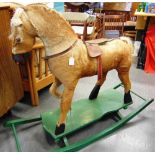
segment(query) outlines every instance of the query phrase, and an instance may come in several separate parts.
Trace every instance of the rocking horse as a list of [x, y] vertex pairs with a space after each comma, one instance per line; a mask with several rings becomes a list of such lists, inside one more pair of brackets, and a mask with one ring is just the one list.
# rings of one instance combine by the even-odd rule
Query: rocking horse
[[[97, 98], [99, 90], [101, 86], [104, 82], [106, 78], [107, 72], [113, 69], [116, 69], [119, 77], [123, 84], [125, 93], [124, 96], [124, 104], [132, 103], [132, 99], [130, 94], [131, 84], [129, 77], [129, 71], [131, 64], [131, 54], [133, 50], [132, 43], [129, 38], [122, 37], [120, 38], [107, 41], [102, 46], [102, 42], [96, 43], [85, 43], [81, 40], [77, 38], [77, 36], [74, 32], [69, 24], [60, 14], [53, 10], [51, 10], [44, 6], [30, 5], [23, 9], [21, 8], [17, 9], [11, 21], [11, 33], [10, 38], [13, 42], [13, 54], [19, 54], [24, 53], [31, 50], [34, 44], [35, 37], [39, 37], [43, 42], [45, 46], [46, 54], [45, 58], [48, 62], [50, 70], [51, 70], [55, 77], [55, 81], [50, 88], [50, 92], [57, 97], [61, 98], [61, 102], [60, 106], [61, 110], [60, 116], [56, 126], [55, 133], [57, 135], [62, 133], [65, 129], [66, 120], [67, 114], [71, 108], [72, 99], [76, 85], [79, 79], [83, 77], [96, 75], [98, 71], [99, 72], [97, 68], [101, 68], [100, 70], [101, 74], [96, 84], [89, 97], [92, 100]], [[56, 89], [62, 84], [64, 85], [64, 90], [62, 94]], [[88, 49], [93, 49], [96, 48], [95, 54], [88, 54]], [[100, 59], [100, 61], [97, 61], [96, 57]], [[73, 64], [68, 64], [72, 61]]]
[[[116, 39], [106, 40], [108, 39], [94, 40], [84, 42], [78, 38], [67, 21], [65, 20], [63, 16], [55, 11], [50, 9], [44, 5], [37, 5], [33, 4], [22, 8], [17, 9], [11, 20], [11, 33], [10, 37], [13, 46], [12, 51], [15, 54], [23, 54], [31, 50], [35, 41], [35, 37], [39, 37], [44, 43], [46, 54], [45, 58], [49, 65], [49, 67], [55, 77], [55, 81], [50, 88], [50, 93], [61, 99], [60, 109], [56, 109], [52, 112], [42, 113], [40, 117], [15, 120], [6, 122], [5, 126], [13, 129], [14, 134], [18, 151], [21, 151], [20, 145], [15, 128], [15, 125], [30, 123], [37, 121], [42, 121], [43, 127], [56, 141], [63, 140], [66, 146], [66, 147], [58, 151], [76, 151], [86, 146], [100, 138], [106, 136], [119, 128], [135, 116], [150, 104], [154, 99], [145, 99], [132, 91], [131, 90], [131, 83], [129, 77], [129, 72], [131, 64], [131, 54], [133, 50], [133, 46], [131, 40], [126, 37], [121, 37]], [[104, 115], [111, 112], [114, 112], [117, 122], [111, 127], [110, 127], [90, 138], [71, 145], [68, 144], [66, 136], [67, 135], [100, 119]], [[71, 104], [74, 91], [79, 79], [83, 77], [92, 76], [97, 74], [98, 77], [97, 83], [90, 94], [89, 99], [80, 100], [73, 104], [71, 109]], [[116, 89], [121, 86], [121, 84], [106, 92], [98, 95], [100, 88], [106, 79], [107, 72], [113, 69], [116, 69], [119, 77], [124, 87], [124, 101], [121, 93], [115, 90]], [[118, 114], [119, 110], [125, 108], [133, 102], [130, 93], [133, 93], [145, 102], [135, 110], [123, 118], [123, 117]], [[67, 114], [72, 108], [72, 119], [76, 120], [78, 114], [79, 120], [72, 125], [67, 118]], [[65, 86], [62, 94], [57, 89], [62, 84]], [[87, 117], [84, 119], [86, 111], [82, 109], [87, 109]], [[74, 111], [79, 110], [78, 112]]]

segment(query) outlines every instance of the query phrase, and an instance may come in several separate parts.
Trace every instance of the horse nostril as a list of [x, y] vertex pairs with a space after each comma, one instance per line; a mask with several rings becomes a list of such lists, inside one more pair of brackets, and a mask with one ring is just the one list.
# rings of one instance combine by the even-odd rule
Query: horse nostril
[[20, 43], [21, 41], [21, 39], [20, 38], [16, 38], [16, 43]]

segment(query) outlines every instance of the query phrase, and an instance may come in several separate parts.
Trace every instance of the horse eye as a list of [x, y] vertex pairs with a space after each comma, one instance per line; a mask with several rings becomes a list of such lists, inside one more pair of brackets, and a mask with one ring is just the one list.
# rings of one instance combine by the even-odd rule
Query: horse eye
[[19, 27], [22, 27], [23, 24], [20, 24]]
[[16, 38], [16, 43], [20, 43], [21, 42], [21, 38]]

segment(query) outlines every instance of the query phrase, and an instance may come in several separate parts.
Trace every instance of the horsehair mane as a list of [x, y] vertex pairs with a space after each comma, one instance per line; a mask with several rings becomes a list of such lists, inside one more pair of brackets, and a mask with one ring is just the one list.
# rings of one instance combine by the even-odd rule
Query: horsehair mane
[[46, 48], [46, 50], [47, 56], [51, 55], [51, 51], [54, 54], [59, 53], [67, 49], [78, 39], [77, 36], [71, 26], [62, 15], [54, 10], [49, 8], [45, 5], [37, 5], [34, 4], [27, 6], [26, 5], [25, 12], [27, 15], [28, 19], [36, 31], [37, 31], [37, 36], [46, 38], [47, 42], [46, 47], [49, 47], [53, 49], [47, 50], [50, 48]]
[[39, 6], [43, 6], [47, 7], [48, 2], [44, 2], [46, 3], [34, 3], [26, 5], [28, 6], [32, 6], [36, 5]]
[[[63, 16], [61, 13], [59, 13], [53, 9], [49, 8], [46, 4], [42, 3], [44, 4], [40, 3], [33, 3], [35, 4], [30, 4], [26, 6], [22, 6], [16, 9], [16, 10], [12, 19], [11, 18], [11, 23], [15, 26], [20, 26], [18, 25], [22, 24], [22, 22], [20, 18], [22, 14], [23, 13], [27, 13], [30, 11], [28, 10], [35, 11], [43, 11], [39, 13], [44, 13], [45, 17], [46, 17], [47, 14], [49, 18], [49, 16], [50, 16], [52, 20], [52, 17], [56, 15], [58, 17], [53, 20], [58, 20], [62, 22], [64, 22], [62, 23], [68, 26], [66, 27], [69, 27], [71, 32], [75, 34], [74, 30], [71, 27], [71, 26]], [[31, 21], [32, 25], [34, 26], [30, 16], [28, 16], [30, 21]], [[48, 22], [50, 22], [49, 20]]]
[[[46, 13], [43, 15], [48, 15], [48, 18], [50, 16], [52, 20], [52, 17], [56, 15], [57, 19], [58, 20], [62, 22], [62, 21], [68, 26], [69, 26], [71, 31], [75, 33], [73, 29], [72, 30], [70, 23], [69, 25], [69, 21], [68, 23], [67, 21], [62, 14], [58, 12], [53, 9], [49, 8], [47, 5], [39, 3], [37, 3], [28, 5], [27, 6], [26, 12], [30, 9], [38, 11], [37, 10], [42, 11], [42, 13]], [[56, 20], [55, 18], [54, 20]], [[48, 22], [50, 22], [49, 20]], [[61, 26], [63, 26], [62, 24]]]

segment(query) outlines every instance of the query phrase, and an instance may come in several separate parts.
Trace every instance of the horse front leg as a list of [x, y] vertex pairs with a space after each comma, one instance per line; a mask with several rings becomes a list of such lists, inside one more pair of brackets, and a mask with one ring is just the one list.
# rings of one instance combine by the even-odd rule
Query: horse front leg
[[119, 77], [124, 86], [124, 103], [126, 104], [134, 102], [132, 100], [132, 98], [130, 92], [131, 87], [131, 83], [129, 77], [129, 71], [127, 72], [118, 72]]
[[59, 119], [57, 125], [56, 124], [55, 135], [57, 135], [63, 133], [65, 129], [66, 120], [67, 116], [67, 114], [71, 108], [71, 104], [73, 95], [74, 94], [75, 86], [77, 85], [70, 87], [66, 87], [65, 86], [64, 91], [62, 95], [60, 109], [61, 110]]

